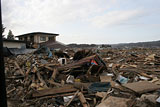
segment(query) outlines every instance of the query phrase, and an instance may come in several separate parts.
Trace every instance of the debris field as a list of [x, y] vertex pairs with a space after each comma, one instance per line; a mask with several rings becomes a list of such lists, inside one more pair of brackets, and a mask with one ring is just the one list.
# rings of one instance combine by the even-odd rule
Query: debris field
[[5, 58], [5, 68], [6, 82], [7, 98], [10, 106], [13, 107], [79, 107], [156, 107], [160, 106], [160, 49], [137, 48], [127, 49], [101, 49], [103, 50], [89, 49], [82, 50], [76, 49], [71, 49], [60, 51], [51, 51], [46, 48], [41, 48], [31, 53], [15, 55], [10, 56]]

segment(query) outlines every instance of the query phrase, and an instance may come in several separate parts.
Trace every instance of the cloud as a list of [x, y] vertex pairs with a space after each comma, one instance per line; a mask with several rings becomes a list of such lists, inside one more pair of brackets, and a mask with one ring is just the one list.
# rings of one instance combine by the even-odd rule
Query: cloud
[[2, 17], [4, 25], [9, 29], [11, 29], [15, 30], [14, 32], [19, 34], [20, 33], [35, 31], [40, 30], [44, 31], [47, 30], [52, 30], [58, 26], [62, 25], [69, 22], [71, 23], [74, 21], [86, 21], [87, 18], [95, 14], [103, 12], [105, 10], [110, 7], [110, 4], [113, 4], [115, 0], [100, 0], [102, 1], [96, 0], [6, 0], [2, 0]]
[[90, 19], [90, 21], [92, 24], [93, 25], [97, 27], [101, 27], [100, 28], [102, 27], [116, 25], [122, 24], [127, 22], [127, 21], [136, 19], [137, 17], [142, 15], [143, 13], [143, 11], [141, 10], [123, 10], [119, 11], [112, 11], [108, 12], [105, 14], [100, 16], [96, 16]]
[[[159, 23], [158, 16], [159, 18], [159, 7], [158, 3], [154, 2], [151, 3], [151, 0], [146, 6], [146, 2], [137, 0], [135, 1], [129, 0], [125, 1], [117, 0], [2, 0], [2, 18], [4, 26], [7, 28], [5, 34], [7, 34], [9, 29], [11, 29], [14, 35], [17, 35], [30, 32], [37, 31], [48, 32], [59, 33], [60, 35], [57, 40], [62, 40], [62, 42], [66, 41], [67, 43], [72, 42], [76, 42], [83, 43], [85, 42], [99, 43], [106, 40], [115, 41], [115, 38], [120, 35], [120, 36], [134, 34], [130, 31], [140, 29], [139, 25], [143, 25], [145, 27], [155, 23], [154, 28], [157, 28]], [[121, 33], [121, 28], [124, 25], [127, 31], [132, 33], [125, 33], [127, 34]], [[104, 38], [100, 41], [98, 42], [98, 38]], [[123, 25], [120, 27], [116, 27], [114, 27], [118, 25]], [[157, 7], [151, 4], [157, 4]], [[111, 28], [106, 30], [106, 27]], [[115, 34], [115, 28], [117, 29]], [[97, 27], [100, 28], [101, 29], [97, 29]], [[125, 25], [132, 25], [128, 26]], [[117, 39], [120, 40], [121, 38]]]

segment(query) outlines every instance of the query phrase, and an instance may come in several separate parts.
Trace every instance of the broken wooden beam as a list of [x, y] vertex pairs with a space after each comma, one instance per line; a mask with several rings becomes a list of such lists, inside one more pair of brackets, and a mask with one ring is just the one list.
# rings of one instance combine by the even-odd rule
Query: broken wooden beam
[[90, 107], [84, 96], [82, 92], [79, 92], [78, 95], [79, 98], [83, 107]]
[[35, 93], [33, 93], [33, 97], [40, 97], [44, 96], [53, 95], [60, 94], [74, 92], [78, 90], [76, 89], [71, 86], [63, 86], [65, 87], [56, 88], [48, 89], [40, 90]]
[[65, 107], [70, 105], [70, 104], [77, 95], [79, 92], [79, 90], [77, 90], [77, 91], [67, 104], [66, 103]]
[[38, 78], [41, 83], [43, 83], [45, 88], [49, 88], [48, 87], [46, 83], [42, 78], [39, 72], [36, 72]]
[[20, 72], [21, 75], [25, 76], [25, 75], [23, 71], [20, 67], [16, 61], [14, 61], [15, 66], [17, 67], [19, 72]]
[[54, 80], [56, 76], [58, 73], [58, 72], [57, 68], [54, 68], [53, 71], [51, 78], [53, 80]]

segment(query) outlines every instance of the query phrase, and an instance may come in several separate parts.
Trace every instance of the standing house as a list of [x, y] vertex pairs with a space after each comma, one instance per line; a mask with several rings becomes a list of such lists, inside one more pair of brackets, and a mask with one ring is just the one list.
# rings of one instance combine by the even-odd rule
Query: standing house
[[[27, 46], [29, 47], [33, 47], [31, 46], [38, 48], [38, 46], [43, 45], [44, 45], [50, 48], [50, 47], [54, 48], [54, 46], [56, 49], [59, 48], [63, 47], [63, 49], [67, 47], [65, 45], [61, 43], [56, 41], [56, 36], [59, 36], [59, 34], [52, 33], [38, 32], [31, 32], [33, 33], [29, 33], [16, 36], [16, 38], [17, 36], [19, 40], [25, 41]], [[49, 45], [53, 44], [51, 45], [53, 46], [48, 46], [48, 42], [50, 43]], [[57, 48], [57, 43], [58, 43], [58, 47]], [[56, 48], [55, 46], [55, 42], [56, 44]]]
[[37, 32], [31, 32], [33, 33], [29, 33], [16, 36], [17, 37], [19, 38], [17, 39], [24, 41], [29, 42], [33, 44], [37, 44], [48, 41], [49, 40], [50, 40], [56, 41], [56, 36], [60, 35], [58, 34], [51, 33]]

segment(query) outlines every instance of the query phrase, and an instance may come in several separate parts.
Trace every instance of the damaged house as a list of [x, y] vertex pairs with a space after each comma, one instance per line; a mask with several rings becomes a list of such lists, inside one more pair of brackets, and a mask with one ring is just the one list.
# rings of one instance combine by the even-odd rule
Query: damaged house
[[28, 33], [16, 36], [17, 38], [18, 36], [18, 39], [26, 42], [27, 47], [32, 47], [37, 48], [41, 46], [45, 46], [50, 48], [51, 49], [66, 49], [67, 47], [66, 45], [60, 42], [56, 41], [56, 37], [60, 35], [58, 34], [53, 33], [37, 32], [31, 32], [33, 33]]

